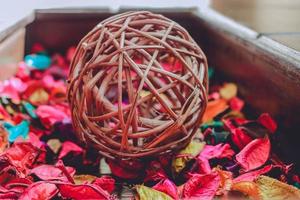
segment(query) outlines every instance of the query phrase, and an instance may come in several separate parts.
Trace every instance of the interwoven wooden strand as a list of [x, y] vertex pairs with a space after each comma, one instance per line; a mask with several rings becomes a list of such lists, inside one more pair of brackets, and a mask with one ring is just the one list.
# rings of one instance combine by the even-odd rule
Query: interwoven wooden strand
[[149, 156], [155, 156], [181, 149], [188, 144], [198, 129], [206, 107], [208, 82], [206, 57], [200, 48], [185, 29], [175, 22], [163, 16], [145, 11], [128, 12], [111, 17], [101, 22], [80, 41], [71, 65], [68, 83], [68, 99], [71, 109], [73, 125], [78, 136], [84, 143], [93, 145], [103, 155], [110, 158], [133, 159]]

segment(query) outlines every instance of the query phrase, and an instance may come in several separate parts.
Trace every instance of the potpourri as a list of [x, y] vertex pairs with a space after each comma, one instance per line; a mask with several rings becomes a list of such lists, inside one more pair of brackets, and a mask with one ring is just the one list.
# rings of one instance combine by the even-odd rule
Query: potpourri
[[238, 198], [261, 199], [300, 199], [300, 178], [294, 171], [293, 163], [283, 163], [272, 150], [273, 135], [277, 132], [277, 124], [268, 113], [263, 113], [255, 119], [249, 119], [243, 110], [246, 103], [238, 95], [238, 86], [233, 83], [220, 83], [213, 80], [214, 74], [213, 68], [209, 69], [210, 82], [209, 101], [199, 132], [191, 143], [184, 149], [173, 155], [165, 155], [155, 159], [115, 161], [102, 158], [98, 152], [91, 148], [87, 148], [78, 142], [72, 128], [70, 111], [66, 99], [66, 80], [68, 73], [68, 67], [74, 51], [74, 47], [70, 47], [65, 57], [59, 54], [49, 55], [45, 49], [39, 44], [35, 44], [30, 55], [26, 56], [24, 62], [19, 63], [16, 75], [7, 80], [0, 82], [0, 119], [1, 123], [0, 132], [0, 199], [118, 199], [124, 197], [123, 188], [127, 187], [130, 198], [143, 199], [219, 199]]

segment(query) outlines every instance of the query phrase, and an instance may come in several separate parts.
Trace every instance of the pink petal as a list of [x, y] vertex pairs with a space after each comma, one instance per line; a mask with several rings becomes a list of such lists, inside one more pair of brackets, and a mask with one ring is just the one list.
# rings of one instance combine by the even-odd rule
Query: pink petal
[[162, 180], [155, 185], [154, 184], [153, 189], [160, 191], [167, 194], [173, 198], [176, 199], [178, 199], [177, 191], [177, 187], [176, 186], [173, 182], [168, 179], [164, 179], [166, 180]]
[[188, 198], [208, 200], [213, 199], [215, 195], [220, 184], [220, 178], [218, 174], [219, 173], [214, 172], [214, 173], [204, 175], [194, 174], [184, 185], [183, 192], [182, 194], [183, 198]]
[[60, 159], [64, 157], [71, 152], [74, 153], [79, 154], [83, 152], [83, 149], [74, 143], [69, 141], [67, 141], [62, 144], [62, 148], [61, 150], [58, 158]]
[[270, 142], [268, 138], [263, 138], [261, 139], [256, 139], [251, 142], [244, 147], [241, 151], [241, 152], [236, 155], [236, 159], [239, 164], [247, 171], [257, 168], [263, 165], [267, 160], [269, 156], [270, 150]]
[[260, 169], [253, 171], [245, 173], [235, 178], [233, 181], [233, 182], [237, 183], [235, 182], [248, 181], [254, 181], [259, 176], [268, 172], [272, 169], [272, 165], [268, 165]]

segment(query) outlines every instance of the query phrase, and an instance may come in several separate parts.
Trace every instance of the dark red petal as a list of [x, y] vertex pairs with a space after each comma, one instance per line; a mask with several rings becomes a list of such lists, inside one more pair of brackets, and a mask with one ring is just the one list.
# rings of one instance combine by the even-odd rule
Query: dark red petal
[[252, 141], [252, 138], [246, 134], [243, 130], [239, 128], [236, 128], [231, 131], [232, 135], [231, 133], [231, 138], [234, 144], [240, 149], [244, 148], [246, 145]]
[[96, 185], [91, 184], [77, 185], [70, 184], [58, 183], [57, 186], [59, 189], [60, 193], [62, 196], [62, 197], [76, 200], [89, 199], [109, 199], [110, 195], [104, 190], [100, 187]]
[[118, 162], [110, 160], [107, 160], [107, 162], [111, 170], [112, 174], [121, 178], [128, 179], [133, 179], [138, 177], [144, 172], [142, 164], [137, 161], [122, 161]]
[[268, 113], [263, 113], [263, 115], [262, 113], [258, 119], [258, 122], [265, 127], [272, 133], [274, 133], [275, 132], [277, 128], [277, 124], [276, 123], [271, 117]]
[[103, 189], [110, 193], [114, 191], [115, 187], [115, 181], [112, 177], [108, 176], [102, 176], [102, 177], [95, 179], [93, 183], [94, 185], [98, 185], [99, 186]]
[[146, 177], [144, 178], [144, 182], [152, 181], [157, 182], [161, 180], [163, 180], [167, 178], [167, 176], [164, 170], [163, 169], [161, 162], [156, 161], [152, 161], [152, 163], [151, 161], [148, 168], [147, 166], [146, 173]]

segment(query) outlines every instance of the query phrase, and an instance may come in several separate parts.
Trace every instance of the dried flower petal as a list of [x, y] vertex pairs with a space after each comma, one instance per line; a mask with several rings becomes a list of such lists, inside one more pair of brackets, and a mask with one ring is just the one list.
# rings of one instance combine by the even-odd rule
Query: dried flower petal
[[206, 143], [202, 142], [191, 141], [188, 146], [187, 146], [176, 155], [175, 156], [172, 161], [172, 166], [173, 170], [177, 173], [180, 173], [184, 167], [185, 167], [187, 162], [194, 158], [201, 152], [205, 145], [205, 144]]
[[237, 94], [237, 85], [233, 83], [227, 83], [220, 89], [219, 93], [220, 92], [221, 97], [227, 100], [229, 100], [236, 96]]
[[91, 183], [96, 179], [97, 179], [97, 177], [92, 175], [86, 174], [84, 175], [74, 175], [74, 177], [73, 178], [76, 185], [82, 184]]
[[253, 199], [260, 199], [259, 188], [257, 184], [253, 182], [243, 181], [242, 182], [234, 183], [233, 184], [231, 188], [231, 190], [242, 192], [244, 194], [252, 198]]
[[23, 121], [17, 125], [14, 126], [14, 125], [5, 122], [3, 126], [5, 126], [4, 127], [8, 133], [9, 134], [8, 138], [9, 142], [13, 142], [19, 137], [23, 137], [25, 140], [28, 136], [29, 130], [29, 122], [25, 120]]
[[112, 177], [108, 176], [103, 176], [99, 178], [96, 178], [93, 182], [94, 185], [98, 185], [99, 186], [103, 189], [110, 193], [112, 193], [114, 191], [115, 187], [115, 181]]
[[177, 187], [176, 186], [171, 180], [167, 179], [163, 180], [162, 180], [152, 187], [154, 189], [162, 192], [170, 196], [174, 199], [178, 199], [177, 191]]
[[252, 141], [252, 138], [245, 133], [241, 128], [236, 128], [232, 130], [231, 131], [231, 138], [233, 142], [239, 149], [243, 149], [246, 145]]
[[57, 194], [58, 190], [55, 184], [44, 182], [38, 182], [29, 186], [20, 197], [19, 200], [33, 200], [31, 199], [40, 200], [46, 200], [51, 199]]
[[162, 162], [155, 161], [151, 161], [149, 165], [146, 170], [146, 177], [144, 178], [144, 182], [152, 181], [157, 182], [162, 180], [167, 179], [167, 176], [164, 170], [163, 171], [163, 167], [161, 163]]
[[203, 149], [199, 155], [199, 157], [202, 157], [207, 159], [218, 158], [230, 158], [234, 155], [234, 151], [231, 149], [229, 144], [224, 144], [220, 143], [220, 144], [214, 146], [212, 145], [205, 145], [204, 149]]
[[185, 198], [195, 198], [209, 200], [209, 199], [213, 199], [219, 187], [220, 183], [220, 178], [218, 174], [219, 173], [214, 172], [214, 173], [203, 175], [195, 174], [184, 184], [182, 193], [182, 197]]
[[300, 190], [297, 188], [272, 178], [265, 176], [261, 176], [255, 181], [259, 188], [259, 192], [262, 200], [266, 200], [273, 199], [271, 200], [291, 199], [300, 199]]
[[109, 199], [110, 195], [104, 190], [100, 187], [96, 185], [92, 184], [87, 184], [77, 185], [66, 183], [56, 183], [57, 186], [62, 197], [64, 198], [77, 200], [88, 199]]
[[270, 150], [270, 142], [268, 138], [263, 138], [261, 139], [256, 139], [251, 142], [244, 147], [241, 151], [241, 152], [236, 155], [236, 159], [239, 164], [247, 171], [257, 168], [263, 165], [267, 160], [269, 156]]
[[47, 144], [52, 151], [56, 154], [57, 154], [62, 145], [59, 139], [51, 139], [47, 141]]
[[35, 112], [35, 107], [28, 102], [24, 102], [22, 103], [26, 111], [29, 115], [30, 117], [34, 119], [38, 117], [37, 116]]
[[143, 167], [144, 167], [141, 162], [135, 161], [126, 161], [118, 162], [110, 160], [107, 160], [107, 162], [110, 168], [112, 173], [116, 176], [126, 179], [133, 179], [139, 177], [143, 172]]
[[244, 105], [245, 104], [243, 100], [242, 100], [237, 97], [234, 97], [230, 100], [229, 105], [230, 103], [230, 108], [235, 111], [241, 111], [243, 109]]
[[222, 195], [226, 193], [228, 191], [229, 191], [232, 185], [232, 173], [229, 171], [225, 171], [217, 168], [213, 169], [219, 174], [220, 178], [220, 183], [217, 193], [217, 195]]
[[[63, 170], [56, 166], [43, 164], [45, 165], [40, 165], [34, 168], [30, 171], [30, 174], [34, 174], [36, 176], [40, 179], [45, 181], [58, 180], [62, 181], [63, 182], [67, 182], [69, 181], [68, 178]], [[70, 167], [66, 167], [67, 171], [67, 173], [72, 174], [76, 173], [74, 169]]]
[[216, 116], [221, 113], [225, 111], [228, 107], [226, 100], [222, 99], [216, 99], [218, 100], [210, 101], [209, 101], [207, 105], [206, 110], [202, 119], [203, 121], [203, 123], [205, 123], [211, 120]]
[[10, 120], [10, 115], [9, 114], [4, 107], [0, 104], [0, 120]]
[[36, 113], [41, 120], [44, 126], [48, 128], [55, 124], [57, 122], [64, 121], [62, 120], [66, 119], [70, 117], [64, 111], [57, 107], [54, 107], [46, 105], [42, 105], [37, 108]]
[[83, 152], [83, 149], [74, 143], [69, 141], [65, 141], [67, 142], [62, 143], [62, 147], [58, 158], [61, 159], [67, 155], [68, 154], [72, 152], [72, 153], [79, 154]]
[[258, 119], [258, 122], [265, 127], [272, 133], [274, 133], [276, 131], [277, 127], [277, 126], [276, 122], [272, 119], [270, 115], [266, 113], [263, 113], [263, 115], [262, 113]]
[[4, 129], [4, 127], [3, 129], [1, 125], [0, 127], [0, 154], [7, 148], [9, 143], [8, 142], [8, 134]]
[[139, 200], [146, 200], [150, 199], [161, 200], [172, 200], [172, 198], [168, 195], [164, 193], [148, 187], [141, 185], [137, 185], [136, 188], [138, 194]]
[[249, 181], [253, 181], [261, 175], [267, 173], [272, 169], [272, 165], [268, 165], [260, 169], [248, 172], [241, 175], [237, 177], [233, 180], [234, 182]]
[[22, 142], [18, 143], [14, 143], [11, 148], [6, 149], [6, 151], [1, 155], [7, 157], [12, 165], [18, 170], [18, 172], [24, 175], [25, 175], [29, 172], [27, 171], [32, 167], [33, 163], [38, 155], [39, 151], [39, 149], [33, 146], [31, 143], [27, 142]]

